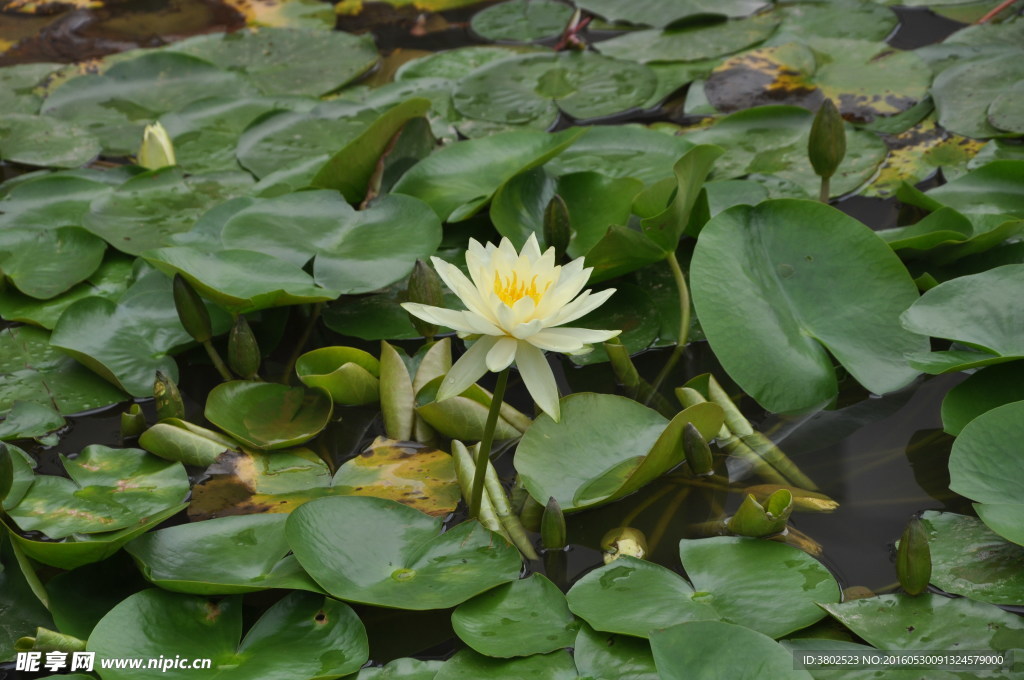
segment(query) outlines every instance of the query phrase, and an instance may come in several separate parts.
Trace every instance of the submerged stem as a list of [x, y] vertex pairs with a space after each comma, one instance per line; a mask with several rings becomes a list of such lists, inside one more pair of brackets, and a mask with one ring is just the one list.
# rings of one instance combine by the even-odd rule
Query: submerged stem
[[674, 252], [669, 254], [666, 259], [672, 272], [677, 288], [680, 307], [680, 325], [677, 343], [668, 359], [651, 386], [643, 405], [648, 405], [658, 391], [661, 385], [678, 362], [685, 350], [688, 339], [690, 324], [690, 293], [684, 275]]
[[311, 335], [316, 322], [319, 318], [323, 307], [323, 303], [316, 303], [313, 307], [306, 325], [280, 377], [279, 381], [283, 384], [287, 385], [291, 383], [294, 366], [306, 345]]
[[202, 344], [217, 371], [225, 381], [230, 381], [234, 379], [234, 377], [217, 351], [209, 340], [205, 340]]
[[506, 368], [499, 374], [486, 421], [483, 437], [480, 442], [476, 461], [476, 465], [469, 508], [470, 517], [475, 517], [479, 511], [489, 459], [490, 451], [493, 443], [494, 433], [504, 396], [510, 370]]

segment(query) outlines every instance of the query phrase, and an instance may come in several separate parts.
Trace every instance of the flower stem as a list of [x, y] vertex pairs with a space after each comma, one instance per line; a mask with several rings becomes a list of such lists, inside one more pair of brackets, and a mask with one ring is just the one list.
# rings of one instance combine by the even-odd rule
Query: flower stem
[[690, 293], [684, 275], [674, 252], [669, 254], [666, 259], [673, 274], [678, 292], [680, 307], [680, 325], [677, 343], [671, 355], [662, 368], [648, 392], [643, 404], [648, 405], [664, 381], [678, 362], [684, 352], [688, 339], [690, 324]]
[[821, 180], [819, 195], [819, 201], [825, 204], [829, 204], [830, 200], [830, 178], [822, 177]]
[[314, 303], [305, 327], [280, 377], [279, 382], [286, 385], [291, 383], [294, 366], [310, 338], [315, 325], [320, 316], [323, 306], [322, 302]]
[[225, 381], [232, 381], [234, 378], [217, 351], [209, 340], [207, 340], [202, 343], [208, 355], [218, 372]]
[[483, 437], [480, 443], [476, 463], [469, 509], [470, 517], [476, 517], [479, 510], [483, 493], [490, 452], [493, 442], [494, 434], [504, 396], [510, 369], [506, 368], [499, 374], [486, 421]]

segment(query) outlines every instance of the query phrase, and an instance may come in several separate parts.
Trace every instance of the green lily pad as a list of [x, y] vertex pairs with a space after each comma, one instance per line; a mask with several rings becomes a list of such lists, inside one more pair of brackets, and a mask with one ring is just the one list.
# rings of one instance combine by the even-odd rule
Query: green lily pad
[[129, 258], [110, 250], [107, 256], [97, 270], [83, 282], [73, 287], [64, 293], [48, 300], [40, 300], [29, 297], [11, 288], [0, 292], [0, 316], [7, 320], [28, 323], [48, 329], [53, 329], [65, 309], [85, 297], [101, 297], [113, 300], [120, 298], [128, 288], [133, 278], [133, 268], [134, 258]]
[[15, 401], [6, 416], [0, 424], [0, 440], [31, 438], [40, 438], [65, 426], [65, 419], [51, 406], [28, 401]]
[[451, 607], [495, 586], [517, 579], [520, 567], [519, 553], [516, 549], [475, 521], [464, 522], [440, 535], [441, 520], [395, 502], [376, 498], [350, 496], [316, 499], [291, 512], [286, 531], [293, 551], [299, 562], [313, 578], [333, 596], [345, 600], [381, 606], [419, 610]]
[[709, 100], [719, 111], [730, 112], [766, 104], [785, 103], [815, 108], [826, 98], [833, 101], [847, 120], [864, 123], [896, 115], [911, 108], [927, 96], [932, 74], [926, 63], [913, 52], [895, 50], [882, 42], [821, 37], [801, 36], [805, 43], [789, 43], [755, 49], [728, 59], [711, 73], [704, 88]]
[[351, 680], [434, 680], [437, 673], [443, 666], [444, 662], [436, 660], [420, 660], [409, 658], [398, 658], [381, 667], [368, 667], [361, 669], [357, 675], [353, 676]]
[[184, 464], [205, 467], [213, 464], [220, 455], [226, 451], [240, 452], [241, 444], [224, 435], [176, 418], [170, 418], [162, 420], [142, 433], [139, 439], [139, 445], [146, 450], [166, 460], [180, 462]]
[[[1019, 617], [995, 606], [964, 598], [953, 599], [929, 593], [916, 596], [897, 594], [855, 600], [839, 604], [822, 604], [823, 608], [836, 619], [870, 644], [881, 650], [920, 650], [924, 648], [947, 650], [1005, 651], [1024, 649], [1024, 626]], [[1021, 662], [1015, 660], [1013, 673], [1021, 669]]]
[[[722, 620], [745, 626], [773, 638], [777, 638], [810, 625], [824, 616], [819, 604], [839, 602], [841, 595], [838, 584], [825, 566], [803, 551], [781, 543], [737, 537], [715, 537], [705, 539], [680, 541], [680, 554], [684, 569], [698, 594], [694, 598], [708, 603], [719, 615]], [[706, 600], [698, 593], [711, 593]]]
[[295, 364], [296, 373], [302, 383], [308, 387], [319, 387], [325, 389], [336, 404], [351, 405], [358, 405], [378, 402], [379, 395], [380, 362], [367, 352], [355, 348], [335, 346], [337, 347], [323, 347], [306, 353], [299, 357]]
[[929, 533], [929, 546], [932, 562], [931, 582], [947, 592], [998, 605], [1024, 605], [1024, 574], [1019, 567], [1024, 557], [1024, 547], [1007, 541], [990, 530], [978, 519], [957, 514], [928, 511], [920, 519]]
[[[173, 44], [167, 50], [201, 58], [228, 70], [244, 72], [262, 92], [269, 95], [293, 94], [319, 96], [338, 90], [370, 69], [377, 63], [378, 54], [371, 36], [332, 31], [262, 27], [257, 30], [250, 29], [227, 33], [196, 36]], [[323, 68], [324, 63], [330, 63], [332, 68]]]
[[[776, 6], [774, 13], [783, 19], [778, 33], [799, 36], [808, 36], [879, 41], [885, 40], [899, 24], [898, 16], [891, 9], [872, 2], [861, 2], [857, 0], [817, 0], [808, 2], [788, 3]], [[900, 2], [905, 5], [910, 3]]]
[[229, 450], [220, 454], [215, 463], [206, 470], [207, 479], [194, 486], [188, 514], [193, 521], [204, 520], [231, 515], [262, 513], [288, 513], [307, 501], [330, 493], [331, 474], [326, 464], [311, 451], [300, 448], [267, 452], [247, 451], [239, 452]]
[[[134, 284], [116, 303], [101, 297], [87, 297], [71, 305], [60, 318], [50, 339], [51, 345], [64, 351], [115, 385], [138, 397], [151, 396], [156, 371], [160, 370], [176, 380], [178, 374], [176, 363], [170, 355], [195, 342], [182, 326], [173, 302], [170, 280], [156, 272], [150, 272]], [[228, 324], [227, 316], [219, 310], [213, 310], [214, 333], [224, 332]]]
[[182, 246], [156, 249], [145, 252], [145, 259], [155, 267], [170, 276], [179, 272], [201, 295], [240, 314], [272, 307], [298, 304], [322, 302], [338, 297], [336, 292], [319, 286], [301, 267], [274, 256], [248, 250], [223, 250], [212, 252], [198, 248]]
[[368, 209], [356, 211], [335, 190], [301, 192], [257, 201], [231, 216], [224, 225], [221, 237], [225, 247], [250, 250], [274, 256], [299, 268], [314, 257], [313, 272], [317, 283], [332, 290], [350, 294], [370, 292], [384, 287], [408, 275], [417, 259], [424, 259], [435, 251], [441, 240], [441, 225], [435, 214], [421, 201], [405, 196], [385, 196]]
[[688, 669], [699, 668], [710, 677], [726, 677], [736, 680], [755, 680], [766, 677], [781, 680], [812, 680], [809, 671], [794, 668], [793, 654], [767, 636], [739, 625], [714, 621], [698, 621], [680, 624], [651, 634], [651, 648], [661, 680], [682, 680], [690, 676]]
[[663, 27], [692, 16], [711, 15], [738, 17], [750, 15], [770, 4], [764, 0], [636, 0], [627, 5], [615, 0], [581, 0], [576, 3], [579, 7], [599, 15], [610, 21], [618, 21], [633, 24]]
[[100, 143], [95, 137], [76, 125], [48, 116], [38, 116], [25, 113], [6, 113], [0, 124], [0, 159], [31, 165], [47, 167], [79, 167], [95, 159], [100, 151]]
[[656, 670], [649, 643], [645, 640], [596, 631], [586, 624], [582, 624], [574, 644], [574, 660], [581, 675], [597, 679], [636, 680], [660, 680]]
[[0, 226], [7, 228], [55, 229], [66, 226], [80, 226], [92, 202], [135, 174], [139, 174], [140, 169], [129, 166], [123, 171], [112, 171], [99, 175], [90, 172], [85, 176], [81, 176], [82, 171], [62, 172], [43, 174], [10, 186], [0, 202]]
[[1024, 402], [1018, 401], [995, 408], [979, 416], [967, 424], [955, 440], [949, 462], [950, 478], [950, 489], [977, 502], [975, 506], [982, 520], [994, 531], [1008, 540], [1024, 545], [1024, 507], [1018, 490], [1024, 476], [1021, 455], [1016, 443], [1024, 433]]
[[[324, 310], [323, 319], [327, 327], [343, 335], [371, 341], [409, 339], [422, 337], [413, 325], [407, 312], [400, 307], [401, 297], [405, 291], [405, 285], [400, 283], [389, 287], [380, 293], [355, 297], [342, 297]], [[459, 304], [458, 298], [447, 291], [444, 295], [444, 307], [457, 308]]]
[[188, 492], [188, 481], [183, 467], [179, 464], [160, 460], [139, 449], [114, 449], [98, 445], [85, 448], [77, 458], [61, 457], [70, 479], [49, 475], [39, 475], [18, 504], [8, 510], [8, 514], [23, 531], [40, 531], [52, 539], [60, 539], [75, 534], [92, 534], [114, 531], [138, 525], [181, 502]]
[[240, 136], [246, 128], [260, 117], [277, 110], [306, 112], [317, 104], [318, 100], [308, 97], [280, 97], [248, 97], [244, 98], [212, 97], [195, 102], [177, 111], [161, 116], [160, 121], [172, 139], [177, 165], [190, 173], [204, 173], [239, 170], [240, 166], [236, 157], [236, 149]]
[[955, 436], [959, 434], [965, 426], [975, 418], [992, 409], [1012, 402], [1024, 400], [1024, 362], [1018, 361], [978, 371], [951, 389], [943, 400], [941, 410], [943, 429], [948, 433]]
[[995, 127], [1001, 130], [1014, 133], [1024, 134], [1024, 118], [1021, 114], [1021, 110], [1024, 106], [1024, 80], [1020, 80], [1008, 90], [996, 96], [989, 107], [988, 112], [988, 121]]
[[60, 542], [54, 542], [50, 540], [37, 540], [26, 538], [15, 532], [13, 526], [7, 526], [10, 536], [24, 554], [40, 563], [68, 570], [107, 559], [119, 551], [124, 544], [160, 524], [187, 507], [187, 503], [174, 506], [145, 519], [132, 526], [119, 530], [93, 534], [76, 534]]
[[333, 405], [329, 395], [323, 389], [311, 389], [254, 381], [230, 381], [217, 386], [209, 393], [204, 413], [205, 417], [237, 440], [258, 449], [279, 449], [298, 445], [311, 439], [327, 426], [333, 411]]
[[477, 680], [484, 677], [490, 680], [520, 680], [525, 677], [534, 680], [577, 680], [578, 676], [572, 657], [567, 651], [558, 651], [548, 654], [525, 657], [508, 660], [491, 658], [467, 649], [459, 652], [445, 663], [435, 676], [435, 680]]
[[475, 33], [486, 39], [494, 41], [527, 42], [558, 36], [567, 25], [573, 13], [571, 6], [552, 0], [507, 0], [498, 4], [484, 9], [473, 15], [470, 25]]
[[586, 130], [571, 129], [552, 134], [530, 131], [514, 131], [496, 134], [485, 138], [459, 142], [436, 152], [418, 163], [405, 173], [392, 189], [394, 193], [411, 195], [429, 204], [443, 221], [456, 222], [470, 217], [486, 204], [501, 185], [519, 173], [544, 163], [574, 143]]
[[21, 229], [3, 229], [0, 233], [0, 271], [23, 293], [31, 297], [44, 300], [55, 297], [95, 273], [103, 259], [106, 244], [99, 238], [78, 227], [64, 227], [51, 230]]
[[[629, 283], [617, 284], [616, 292], [608, 302], [576, 321], [568, 323], [565, 327], [622, 329], [622, 333], [617, 337], [631, 354], [636, 354], [648, 348], [657, 338], [662, 325], [659, 312], [647, 290]], [[602, 346], [595, 346], [589, 353], [578, 355], [573, 355], [569, 358], [577, 365], [588, 365], [608, 361], [608, 355]]]
[[529, 577], [499, 586], [459, 606], [452, 614], [452, 625], [460, 639], [476, 651], [487, 656], [504, 658], [546, 653], [574, 645], [579, 624], [568, 608], [565, 597], [555, 585], [541, 574], [534, 574]]
[[623, 61], [586, 52], [571, 51], [552, 54], [525, 54], [494, 62], [480, 68], [460, 80], [452, 94], [454, 105], [461, 114], [469, 118], [518, 125], [533, 121], [553, 123], [560, 110], [577, 119], [599, 118], [642, 106], [654, 92], [656, 84], [655, 73], [635, 62]]
[[166, 51], [150, 51], [118, 62], [101, 74], [80, 75], [65, 82], [52, 91], [43, 103], [41, 113], [79, 125], [98, 137], [105, 152], [117, 155], [134, 154], [141, 142], [143, 126], [165, 113], [179, 109], [194, 101], [211, 96], [245, 96], [257, 93], [248, 78], [239, 73], [222, 69], [202, 59]]
[[708, 24], [695, 24], [668, 30], [645, 30], [628, 32], [620, 36], [596, 44], [596, 48], [603, 54], [614, 58], [638, 61], [642, 63], [652, 62], [699, 61], [728, 55], [765, 40], [775, 31], [780, 19], [772, 14], [763, 14], [744, 19]]
[[[1011, 136], [1018, 133], [999, 129], [989, 122], [990, 109], [1019, 81], [1024, 80], [1024, 64], [1016, 52], [976, 58], [951, 66], [937, 75], [931, 90], [938, 114], [938, 123], [945, 128], [967, 137], [980, 138]], [[1002, 120], [998, 114], [995, 121]]]
[[35, 88], [50, 75], [65, 65], [54, 63], [24, 63], [26, 64], [9, 65], [0, 70], [0, 109], [8, 113], [33, 114], [38, 112], [42, 100], [34, 92]]
[[5, 413], [19, 400], [34, 402], [45, 406], [54, 405], [61, 414], [68, 415], [114, 404], [126, 398], [124, 393], [50, 345], [48, 332], [27, 326], [0, 329], [0, 413]]
[[570, 512], [615, 500], [635, 491], [682, 462], [683, 454], [680, 442], [683, 428], [691, 422], [709, 439], [715, 436], [722, 423], [722, 412], [716, 408], [691, 408], [681, 412], [670, 422], [656, 412], [632, 400], [612, 395], [589, 393], [578, 393], [561, 399], [561, 418], [557, 423], [546, 415], [539, 416], [525, 434], [516, 451], [515, 465], [525, 487], [538, 502], [554, 496], [564, 512]]
[[935, 204], [948, 206], [970, 216], [979, 215], [1011, 215], [1024, 219], [1024, 160], [997, 160], [932, 190], [925, 195], [927, 201], [936, 203], [924, 207], [935, 209]]
[[[348, 605], [315, 594], [298, 592], [290, 594], [267, 610], [241, 640], [242, 608], [240, 599], [232, 597], [215, 602], [205, 598], [150, 589], [131, 596], [114, 607], [96, 626], [86, 647], [102, 659], [118, 656], [147, 659], [184, 657], [211, 659], [210, 669], [171, 668], [161, 674], [167, 678], [200, 680], [230, 676], [239, 680], [273, 677], [283, 680], [307, 680], [312, 677], [337, 677], [357, 671], [369, 658], [365, 629], [357, 616]], [[110, 668], [103, 671], [104, 680], [126, 680], [139, 675], [138, 670]]]
[[0, 661], [9, 661], [14, 659], [15, 653], [14, 643], [21, 637], [33, 635], [37, 627], [53, 628], [53, 622], [50, 614], [33, 592], [23, 573], [5, 532], [0, 532], [0, 610], [4, 615], [0, 619]]
[[395, 73], [395, 81], [405, 81], [424, 78], [456, 80], [467, 75], [485, 64], [511, 56], [520, 52], [521, 48], [510, 48], [494, 46], [479, 46], [475, 45], [428, 54], [401, 65]]
[[948, 339], [978, 349], [977, 353], [957, 350], [931, 353], [919, 352], [907, 356], [910, 364], [929, 373], [939, 373], [964, 369], [997, 361], [1007, 361], [1024, 357], [1023, 319], [1015, 311], [1020, 292], [1024, 289], [1024, 265], [1005, 265], [981, 273], [952, 279], [929, 290], [902, 314], [901, 321], [908, 330], [922, 335]]
[[125, 553], [120, 553], [114, 557], [58, 574], [46, 582], [46, 591], [57, 632], [86, 640], [97, 622], [121, 600], [149, 586], [130, 557]]
[[673, 176], [673, 165], [694, 145], [683, 137], [631, 124], [619, 126], [596, 126], [589, 128], [587, 134], [548, 163], [546, 167], [555, 175], [591, 171], [615, 178], [634, 178], [648, 184]]
[[917, 256], [939, 265], [948, 263], [995, 247], [1024, 229], [1024, 220], [1003, 219], [999, 217], [992, 220], [978, 220], [976, 225], [967, 217], [951, 208], [943, 207], [931, 213], [913, 225], [883, 230], [877, 232], [895, 250], [909, 257]]
[[[807, 195], [817, 196], [820, 181], [807, 161], [807, 145], [813, 114], [803, 108], [787, 106], [764, 106], [741, 111], [719, 119], [711, 127], [686, 134], [686, 139], [695, 144], [713, 144], [725, 149], [725, 154], [715, 160], [714, 175], [716, 179], [737, 178], [752, 174], [769, 174], [802, 188]], [[831, 181], [831, 196], [838, 196], [855, 190], [873, 175], [886, 154], [885, 146], [874, 134], [846, 127], [847, 153]]]
[[180, 168], [170, 167], [144, 173], [129, 180], [110, 192], [104, 193], [94, 200], [82, 221], [82, 226], [123, 252], [136, 256], [146, 250], [166, 245], [170, 236], [190, 230], [200, 216], [213, 205], [247, 191], [252, 185], [252, 177], [242, 172], [203, 176], [185, 177]]
[[319, 588], [288, 554], [290, 550], [285, 535], [286, 514], [258, 514], [225, 517], [171, 527], [148, 533], [127, 544], [125, 550], [134, 557], [146, 579], [165, 590], [203, 595], [244, 593], [273, 588], [294, 589], [321, 592]]
[[695, 597], [694, 588], [677, 574], [665, 567], [629, 556], [623, 556], [613, 562], [591, 572], [576, 582], [567, 594], [569, 609], [596, 630], [642, 638], [647, 638], [652, 631], [687, 621], [700, 620], [719, 620], [719, 616], [710, 603]]
[[443, 517], [454, 511], [461, 497], [452, 457], [447, 453], [419, 443], [393, 440], [379, 437], [359, 455], [340, 466], [333, 478], [331, 492], [340, 495], [369, 496], [394, 500], [432, 516]]
[[909, 273], [889, 247], [863, 224], [824, 204], [807, 201], [777, 198], [754, 207], [738, 206], [719, 214], [704, 226], [694, 253], [690, 271], [694, 303], [704, 332], [727, 373], [762, 406], [774, 412], [806, 411], [829, 401], [838, 393], [830, 353], [866, 388], [880, 394], [903, 387], [917, 376], [903, 358], [906, 353], [925, 349], [928, 340], [907, 331], [898, 324], [899, 314], [918, 297]]

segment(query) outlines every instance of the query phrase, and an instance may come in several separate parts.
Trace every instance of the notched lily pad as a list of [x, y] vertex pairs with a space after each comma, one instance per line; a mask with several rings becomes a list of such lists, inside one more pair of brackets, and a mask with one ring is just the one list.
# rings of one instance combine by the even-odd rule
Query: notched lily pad
[[517, 579], [521, 563], [518, 551], [501, 537], [485, 529], [476, 521], [464, 522], [441, 534], [441, 520], [392, 501], [369, 497], [341, 496], [315, 500], [300, 507], [290, 515], [286, 529], [290, 545], [300, 564], [329, 594], [340, 599], [379, 606], [418, 610], [451, 607], [495, 586]]
[[209, 394], [205, 409], [206, 418], [236, 439], [257, 449], [281, 449], [302, 444], [315, 436], [327, 426], [333, 411], [333, 404], [326, 390], [284, 386], [279, 384], [251, 381], [230, 381], [217, 386]]
[[378, 437], [365, 451], [342, 465], [334, 476], [332, 492], [339, 495], [370, 496], [393, 500], [433, 516], [443, 517], [454, 511], [461, 497], [452, 457], [447, 453], [416, 442], [398, 441]]

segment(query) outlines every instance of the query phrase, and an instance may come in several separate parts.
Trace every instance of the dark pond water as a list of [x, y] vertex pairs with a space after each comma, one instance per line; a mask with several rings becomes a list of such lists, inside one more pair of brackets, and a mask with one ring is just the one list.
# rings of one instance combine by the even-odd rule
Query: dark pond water
[[[739, 402], [755, 426], [771, 436], [840, 508], [832, 514], [795, 514], [792, 524], [810, 544], [820, 545], [821, 557], [844, 585], [884, 590], [896, 583], [891, 547], [912, 515], [927, 509], [965, 510], [965, 501], [949, 492], [946, 465], [952, 438], [942, 433], [938, 408], [945, 393], [965, 376], [947, 376], [922, 380], [897, 394], [873, 399], [853, 384], [841, 393], [838, 411], [822, 412], [797, 422], [766, 414], [749, 400]], [[18, 51], [0, 59], [0, 64], [22, 61], [69, 61], [141, 46], [157, 45], [190, 34], [236, 28], [243, 24], [240, 14], [223, 4], [183, 0], [137, 0], [94, 11], [80, 10], [49, 16], [0, 16], [0, 40], [37, 36]], [[706, 535], [712, 522], [735, 509], [742, 497], [741, 493], [689, 486], [667, 479], [613, 505], [569, 517], [570, 549], [530, 568], [547, 571], [553, 579], [567, 585], [601, 563], [599, 543], [606, 530], [628, 523], [646, 532], [653, 560], [677, 569], [676, 545], [681, 538]], [[449, 611], [409, 612], [363, 607], [358, 610], [367, 627], [375, 662], [408, 655], [441, 656], [452, 648]], [[475, 42], [464, 23], [473, 10], [430, 17], [434, 31], [415, 36], [416, 14], [372, 5], [362, 16], [343, 20], [338, 27], [355, 31], [372, 29], [384, 54], [394, 50], [438, 50]], [[74, 454], [93, 442], [120, 446], [118, 407], [68, 420], [70, 425], [55, 448], [30, 447], [41, 463], [40, 472], [61, 474], [58, 454]], [[940, 40], [961, 25], [920, 9], [898, 9], [902, 24], [889, 39], [895, 47], [912, 48]], [[614, 392], [615, 380], [606, 366], [578, 368], [558, 362], [562, 392], [588, 390]], [[211, 370], [195, 352], [184, 359], [182, 386], [198, 423], [205, 392], [217, 382]], [[858, 198], [837, 202], [837, 206], [876, 229], [895, 226], [899, 207], [893, 201]], [[380, 431], [370, 412], [347, 413], [346, 423], [360, 423], [332, 446], [341, 459], [355, 454]], [[693, 343], [665, 385], [679, 385], [689, 377], [710, 370], [723, 377], [705, 343]], [[642, 375], [650, 381], [668, 357], [668, 351], [654, 350], [635, 358]], [[366, 343], [329, 335], [312, 341], [323, 344], [348, 344], [377, 350]], [[524, 390], [513, 384], [510, 401], [524, 410], [532, 407]], [[667, 111], [643, 114], [639, 120], [666, 119]], [[256, 611], [265, 595], [255, 595], [246, 601]], [[499, 464], [509, 473], [511, 455], [507, 453]], [[281, 356], [291, 350], [289, 338], [283, 339]], [[742, 479], [741, 471], [731, 470], [734, 481]]]

